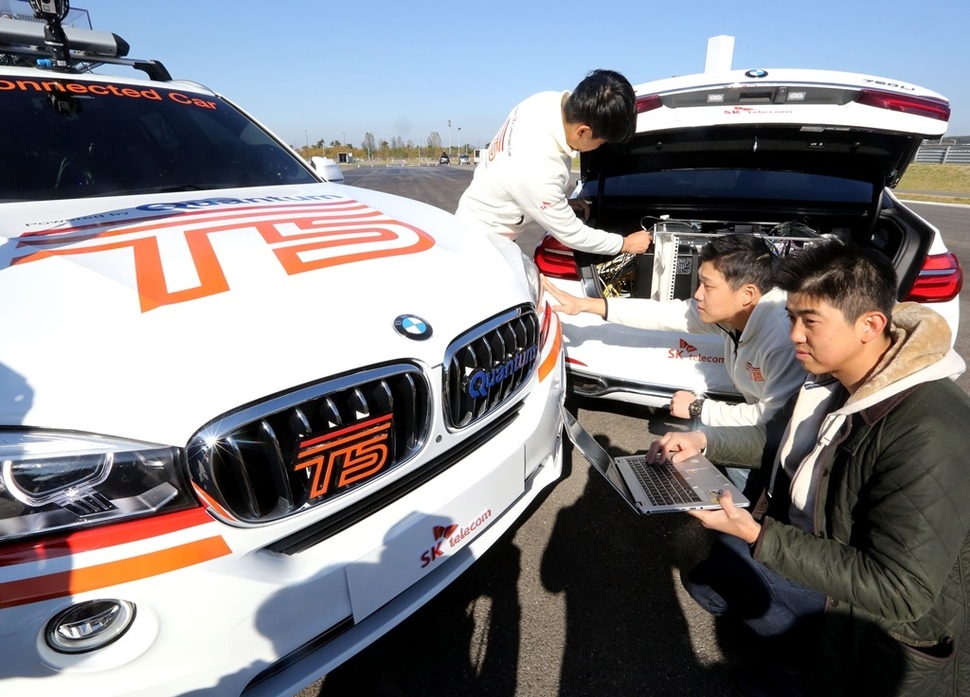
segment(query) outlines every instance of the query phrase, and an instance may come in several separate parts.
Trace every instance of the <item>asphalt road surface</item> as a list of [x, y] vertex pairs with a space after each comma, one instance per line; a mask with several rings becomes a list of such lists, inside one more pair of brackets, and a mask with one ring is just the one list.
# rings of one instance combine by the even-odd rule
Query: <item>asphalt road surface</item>
[[[719, 697], [730, 695], [728, 661], [743, 639], [721, 626], [695, 605], [682, 589], [678, 574], [704, 554], [708, 534], [693, 517], [677, 514], [646, 517], [634, 515], [577, 452], [568, 449], [566, 475], [510, 533], [437, 598], [355, 658], [299, 693], [299, 697], [388, 696], [454, 697], [460, 696], [506, 697], [700, 695]], [[345, 170], [345, 183], [411, 197], [453, 212], [473, 170], [455, 165], [438, 167], [363, 167]], [[641, 408], [586, 401], [577, 404], [580, 421], [616, 455], [644, 450], [654, 435], [685, 425]], [[970, 261], [970, 207], [913, 204], [913, 208], [940, 228], [950, 249]], [[529, 253], [542, 231], [532, 226], [518, 242]], [[970, 327], [968, 290], [962, 294], [961, 327]], [[963, 356], [969, 356], [966, 328], [956, 346]], [[959, 384], [970, 391], [970, 377], [963, 375]]]

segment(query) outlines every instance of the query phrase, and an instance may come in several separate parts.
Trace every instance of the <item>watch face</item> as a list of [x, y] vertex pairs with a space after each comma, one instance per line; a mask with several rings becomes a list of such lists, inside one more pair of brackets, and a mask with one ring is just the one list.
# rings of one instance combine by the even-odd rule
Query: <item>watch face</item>
[[689, 405], [688, 410], [689, 415], [694, 418], [699, 418], [701, 414], [702, 410], [702, 400], [696, 399]]

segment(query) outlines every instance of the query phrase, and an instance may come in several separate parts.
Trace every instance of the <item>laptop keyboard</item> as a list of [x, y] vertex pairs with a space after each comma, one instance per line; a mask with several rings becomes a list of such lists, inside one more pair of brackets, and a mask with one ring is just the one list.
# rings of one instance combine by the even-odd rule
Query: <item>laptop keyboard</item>
[[665, 505], [681, 503], [701, 502], [700, 498], [687, 483], [682, 474], [669, 463], [647, 465], [644, 458], [638, 458], [631, 462], [632, 469], [643, 487], [652, 504], [657, 505]]

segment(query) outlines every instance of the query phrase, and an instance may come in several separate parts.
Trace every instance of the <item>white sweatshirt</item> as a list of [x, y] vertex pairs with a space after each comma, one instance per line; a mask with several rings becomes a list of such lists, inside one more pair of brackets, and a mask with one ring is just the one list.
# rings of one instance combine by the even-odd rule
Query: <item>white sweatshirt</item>
[[[607, 300], [607, 317], [609, 321], [643, 329], [660, 330], [699, 334], [720, 334], [724, 340], [725, 367], [746, 402], [737, 404], [710, 400], [704, 400], [700, 422], [706, 426], [740, 426], [762, 424], [798, 390], [805, 378], [805, 371], [796, 357], [789, 335], [789, 322], [785, 308], [787, 296], [781, 289], [773, 289], [760, 298], [740, 335], [735, 337], [721, 326], [701, 321], [694, 300], [659, 301], [644, 299], [624, 298]], [[731, 431], [720, 432], [727, 437]]]
[[542, 92], [528, 98], [516, 106], [490, 144], [485, 160], [477, 166], [471, 183], [460, 199], [456, 215], [476, 229], [497, 233], [514, 239], [523, 223], [533, 219], [568, 247], [596, 254], [619, 254], [624, 236], [586, 226], [567, 203], [571, 163], [577, 153], [567, 145], [561, 110], [569, 92]]

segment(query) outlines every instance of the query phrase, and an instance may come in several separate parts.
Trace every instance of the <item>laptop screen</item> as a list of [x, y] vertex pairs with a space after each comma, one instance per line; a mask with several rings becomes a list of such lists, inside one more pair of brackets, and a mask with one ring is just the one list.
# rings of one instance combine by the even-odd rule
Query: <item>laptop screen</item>
[[586, 458], [613, 486], [626, 502], [633, 508], [637, 509], [632, 495], [606, 450], [582, 427], [575, 418], [565, 407], [560, 407], [569, 438]]

